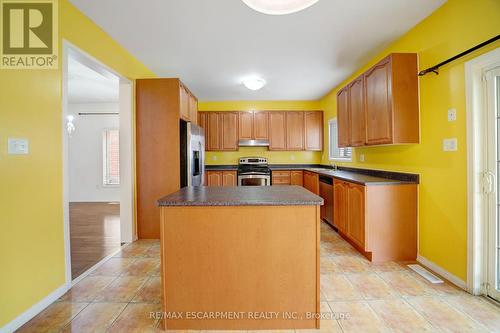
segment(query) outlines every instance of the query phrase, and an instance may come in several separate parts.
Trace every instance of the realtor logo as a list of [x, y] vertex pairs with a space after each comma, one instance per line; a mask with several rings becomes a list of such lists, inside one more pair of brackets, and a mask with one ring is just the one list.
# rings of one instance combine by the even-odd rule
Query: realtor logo
[[58, 64], [57, 53], [58, 42], [57, 35], [57, 0], [0, 0], [1, 21], [1, 55], [0, 68], [5, 69], [56, 69]]

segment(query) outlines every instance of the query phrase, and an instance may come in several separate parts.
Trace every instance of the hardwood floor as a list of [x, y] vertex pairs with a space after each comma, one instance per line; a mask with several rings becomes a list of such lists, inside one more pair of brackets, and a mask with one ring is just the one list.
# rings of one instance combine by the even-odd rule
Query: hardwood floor
[[72, 280], [76, 278], [104, 258], [120, 249], [120, 205], [103, 202], [70, 202], [70, 231], [71, 253]]

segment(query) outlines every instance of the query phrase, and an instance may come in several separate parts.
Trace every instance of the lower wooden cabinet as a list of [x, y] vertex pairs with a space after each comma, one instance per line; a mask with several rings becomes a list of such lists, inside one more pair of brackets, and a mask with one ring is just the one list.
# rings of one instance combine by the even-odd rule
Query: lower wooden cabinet
[[303, 186], [310, 191], [317, 195], [319, 195], [319, 175], [316, 173], [308, 171], [304, 171], [303, 174]]
[[233, 170], [228, 170], [226, 171], [207, 171], [206, 174], [206, 186], [237, 186], [237, 172]]
[[301, 170], [276, 170], [272, 172], [272, 185], [294, 185], [303, 186], [303, 171]]
[[371, 261], [376, 262], [403, 260], [416, 260], [417, 250], [417, 185], [413, 184], [379, 185], [366, 186], [340, 180], [335, 178], [333, 194], [334, 224], [338, 229], [339, 233]]

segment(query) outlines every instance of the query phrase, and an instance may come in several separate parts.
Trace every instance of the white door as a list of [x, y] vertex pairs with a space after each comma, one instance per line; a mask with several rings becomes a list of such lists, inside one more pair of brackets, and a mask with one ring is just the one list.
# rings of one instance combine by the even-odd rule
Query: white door
[[487, 246], [487, 295], [499, 301], [500, 301], [500, 197], [499, 193], [500, 157], [500, 66], [496, 67], [484, 73], [484, 83], [487, 112], [487, 140], [488, 170], [485, 174], [485, 180], [486, 187], [485, 192], [489, 194], [488, 203]]

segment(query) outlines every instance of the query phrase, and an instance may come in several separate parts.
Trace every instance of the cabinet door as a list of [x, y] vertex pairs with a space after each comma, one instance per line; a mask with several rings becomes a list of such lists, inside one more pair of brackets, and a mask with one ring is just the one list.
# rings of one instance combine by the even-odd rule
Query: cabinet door
[[366, 138], [365, 123], [365, 116], [364, 93], [364, 82], [363, 77], [359, 77], [352, 82], [349, 86], [349, 95], [350, 127], [350, 144], [354, 147], [361, 146], [365, 145]]
[[233, 151], [238, 150], [238, 112], [221, 112], [219, 114], [222, 124], [220, 127], [222, 132], [222, 145], [221, 150], [229, 151]]
[[363, 249], [365, 248], [365, 186], [349, 183], [348, 182], [347, 193], [347, 236], [356, 244]]
[[252, 111], [248, 112], [239, 112], [238, 114], [239, 132], [239, 139], [242, 140], [249, 140], [253, 139], [254, 117], [254, 115]]
[[366, 138], [367, 144], [387, 144], [392, 142], [392, 116], [391, 95], [390, 86], [391, 76], [390, 62], [388, 57], [365, 73], [364, 77], [366, 104]]
[[198, 103], [196, 97], [195, 97], [191, 94], [189, 94], [189, 115], [190, 121], [196, 124], [198, 120]]
[[269, 137], [270, 143], [269, 150], [286, 150], [286, 131], [285, 112], [279, 112], [269, 112]]
[[198, 117], [198, 126], [203, 127], [201, 128], [205, 129], [205, 135], [207, 135], [207, 129], [206, 131], [207, 125], [207, 113], [205, 112], [198, 112], [197, 119]]
[[272, 171], [272, 184], [273, 186], [278, 185], [290, 185], [291, 183], [291, 174], [289, 170], [278, 170], [280, 171], [274, 170], [276, 171]]
[[286, 112], [286, 150], [304, 150], [304, 112]]
[[221, 149], [221, 133], [219, 117], [218, 113], [214, 112], [207, 112], [206, 115], [206, 150], [211, 151], [216, 151]]
[[317, 151], [321, 151], [323, 148], [323, 113], [318, 111], [304, 113], [305, 133], [305, 150]]
[[179, 108], [180, 106], [180, 118], [186, 121], [190, 121], [189, 106], [189, 95], [184, 86], [184, 85], [180, 84], [179, 89], [179, 93], [180, 103]]
[[259, 140], [268, 140], [269, 138], [269, 113], [265, 111], [255, 111], [254, 113], [253, 126], [253, 135], [254, 139]]
[[333, 220], [334, 224], [338, 229], [341, 232], [345, 234], [346, 232], [346, 222], [347, 216], [346, 212], [347, 208], [346, 203], [346, 195], [347, 195], [346, 191], [347, 187], [345, 183], [341, 181], [334, 179], [333, 192]]
[[301, 170], [292, 170], [290, 173], [291, 185], [294, 185], [303, 186], [303, 171]]
[[222, 186], [237, 186], [237, 172], [235, 171], [223, 171], [222, 174]]
[[317, 195], [319, 195], [319, 178], [318, 174], [312, 172], [306, 171], [304, 171], [304, 176], [303, 180], [304, 184], [304, 187], [313, 193]]
[[223, 182], [222, 177], [222, 172], [220, 171], [207, 171], [206, 176], [207, 174], [207, 186], [222, 186]]
[[350, 127], [349, 114], [348, 91], [347, 87], [339, 91], [337, 97], [337, 115], [338, 137], [338, 143], [339, 147], [350, 147]]

